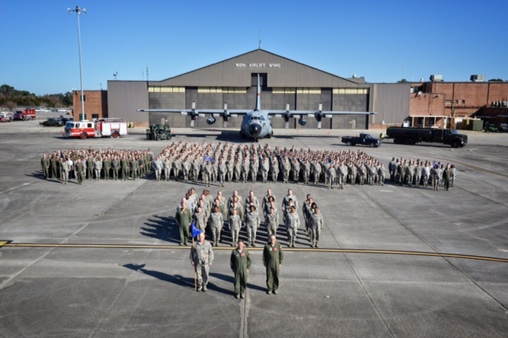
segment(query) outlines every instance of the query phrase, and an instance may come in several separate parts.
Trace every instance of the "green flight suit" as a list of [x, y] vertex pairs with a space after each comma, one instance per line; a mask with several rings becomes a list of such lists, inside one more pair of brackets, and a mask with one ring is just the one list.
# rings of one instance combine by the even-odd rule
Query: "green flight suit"
[[178, 207], [176, 212], [175, 219], [179, 227], [180, 239], [180, 245], [187, 245], [188, 240], [189, 236], [189, 230], [190, 224], [192, 220], [192, 214], [188, 208], [184, 209], [180, 207]]
[[104, 178], [105, 180], [109, 180], [110, 178], [111, 160], [107, 159], [106, 158], [103, 162], [103, 166]]
[[247, 277], [248, 273], [247, 270], [249, 270], [251, 265], [251, 261], [248, 250], [245, 248], [240, 252], [238, 248], [237, 248], [232, 251], [230, 261], [230, 265], [235, 277], [234, 282], [234, 291], [235, 295], [243, 295], [247, 286]]
[[80, 161], [75, 164], [76, 177], [79, 185], [81, 185], [85, 177], [85, 171], [84, 164]]
[[282, 264], [284, 255], [283, 254], [281, 246], [279, 242], [277, 242], [272, 246], [270, 242], [266, 244], [263, 251], [263, 262], [266, 269], [267, 278], [266, 280], [268, 291], [272, 292], [277, 290], [279, 286], [279, 275], [280, 265]]

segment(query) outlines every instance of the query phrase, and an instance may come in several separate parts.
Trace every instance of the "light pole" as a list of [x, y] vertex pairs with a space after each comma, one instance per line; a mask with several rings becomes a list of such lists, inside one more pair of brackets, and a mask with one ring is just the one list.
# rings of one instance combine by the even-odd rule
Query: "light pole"
[[85, 116], [84, 97], [83, 86], [82, 65], [82, 60], [81, 43], [80, 22], [80, 15], [81, 13], [86, 14], [86, 10], [85, 8], [81, 8], [77, 5], [75, 9], [68, 8], [68, 13], [70, 14], [73, 12], [77, 13], [77, 20], [78, 36], [79, 58], [80, 80], [80, 85], [81, 97], [80, 95], [81, 103], [81, 120], [85, 120]]

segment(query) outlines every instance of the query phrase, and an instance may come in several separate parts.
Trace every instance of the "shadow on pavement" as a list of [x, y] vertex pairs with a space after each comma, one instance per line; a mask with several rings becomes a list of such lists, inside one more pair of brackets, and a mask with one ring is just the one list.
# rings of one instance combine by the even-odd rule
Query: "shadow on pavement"
[[[233, 289], [234, 283], [234, 276], [232, 275], [226, 275], [219, 273], [210, 273], [210, 276], [231, 283]], [[266, 288], [260, 286], [247, 283], [247, 288], [253, 290], [264, 291], [262, 292], [266, 291]], [[234, 295], [234, 291], [232, 291], [228, 294], [230, 294]]]
[[144, 270], [145, 264], [138, 265], [134, 264], [125, 264], [122, 266], [131, 270], [143, 273], [149, 276], [153, 277], [162, 281], [169, 282], [180, 286], [192, 288], [194, 289], [195, 285], [194, 282], [194, 278], [184, 277], [180, 275], [172, 275], [157, 271], [145, 269]]
[[142, 235], [173, 243], [180, 243], [180, 238], [178, 226], [174, 217], [168, 217], [153, 215], [153, 218], [147, 220], [144, 224], [145, 226], [141, 228], [140, 232]]

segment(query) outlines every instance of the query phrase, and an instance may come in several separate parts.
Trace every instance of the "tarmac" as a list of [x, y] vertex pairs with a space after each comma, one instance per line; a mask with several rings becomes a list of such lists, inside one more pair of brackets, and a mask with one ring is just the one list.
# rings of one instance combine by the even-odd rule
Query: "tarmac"
[[279, 204], [290, 187], [301, 203], [310, 192], [324, 216], [325, 223], [318, 249], [312, 249], [306, 235], [300, 230], [295, 249], [288, 248], [283, 226], [279, 227], [278, 239], [283, 245], [285, 256], [281, 271], [281, 287], [278, 295], [266, 295], [265, 272], [261, 259], [261, 249], [267, 238], [263, 225], [258, 233], [257, 248], [250, 248], [252, 263], [245, 300], [234, 299], [233, 276], [228, 263], [231, 251], [229, 232], [225, 233], [224, 242], [216, 248], [208, 292], [194, 292], [194, 272], [189, 260], [189, 247], [179, 247], [178, 230], [173, 218], [176, 206], [189, 188], [205, 189], [204, 185], [184, 182], [156, 182], [151, 177], [130, 181], [86, 181], [79, 186], [74, 179], [67, 185], [41, 177], [40, 162], [43, 153], [72, 148], [151, 149], [156, 155], [171, 142], [230, 142], [251, 144], [229, 129], [177, 129], [171, 141], [146, 141], [144, 129], [130, 129], [128, 136], [118, 139], [66, 139], [59, 136], [62, 128], [40, 127], [37, 121], [0, 123], [0, 241], [8, 241], [0, 249], [0, 337], [402, 337], [506, 337], [508, 330], [508, 196], [508, 134], [469, 133], [469, 144], [461, 149], [438, 144], [398, 145], [386, 139], [380, 148], [348, 147], [340, 142], [340, 136], [358, 134], [357, 130], [275, 130], [275, 137], [258, 143], [282, 147], [363, 151], [387, 164], [393, 156], [456, 164], [458, 171], [456, 186], [447, 191], [433, 191], [429, 188], [402, 187], [388, 182], [383, 186], [346, 186], [344, 190], [328, 189], [322, 184], [229, 183], [221, 189], [215, 182], [209, 190], [215, 195], [220, 190], [227, 197], [236, 189], [245, 198], [251, 189], [260, 199], [270, 187]]

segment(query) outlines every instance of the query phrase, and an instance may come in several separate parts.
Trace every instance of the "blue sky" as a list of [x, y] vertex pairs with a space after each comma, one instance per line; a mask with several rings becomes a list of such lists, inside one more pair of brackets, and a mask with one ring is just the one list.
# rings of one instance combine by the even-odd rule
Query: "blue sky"
[[485, 74], [487, 79], [496, 78], [508, 79], [508, 30], [506, 20], [508, 0], [474, 1], [465, 0], [389, 1], [347, 1], [337, 0], [291, 1], [245, 0], [188, 1], [130, 0], [117, 1], [99, 0], [0, 0], [0, 17], [2, 24], [0, 63], [0, 83], [38, 94], [63, 93], [79, 87], [78, 39], [76, 14], [68, 14], [67, 9], [79, 5], [88, 11], [80, 17], [81, 23], [84, 89], [107, 89], [107, 82], [118, 71], [117, 80], [146, 80], [147, 76], [151, 80], [160, 80], [200, 68], [256, 49], [260, 39], [262, 49], [342, 77], [364, 76], [368, 82], [396, 82], [403, 78], [410, 81], [427, 80], [431, 74], [441, 74], [446, 81], [468, 81], [471, 74]]

